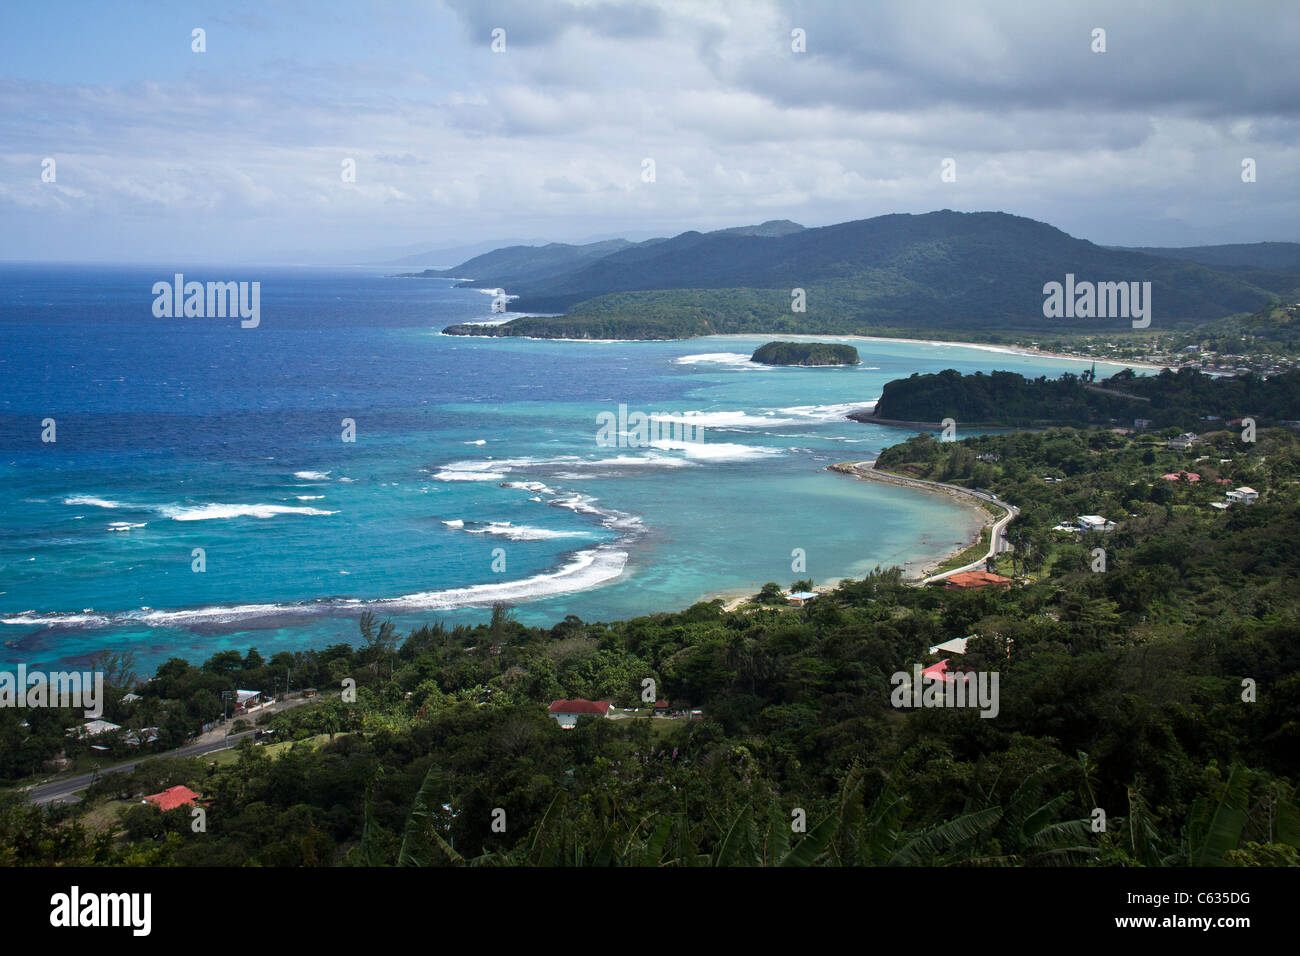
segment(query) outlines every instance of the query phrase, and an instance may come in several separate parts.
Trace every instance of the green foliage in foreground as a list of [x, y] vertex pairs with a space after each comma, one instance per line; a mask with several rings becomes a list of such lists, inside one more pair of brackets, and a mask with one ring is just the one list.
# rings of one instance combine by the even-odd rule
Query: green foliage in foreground
[[[247, 743], [226, 767], [195, 760], [150, 761], [131, 774], [101, 778], [82, 805], [41, 811], [12, 796], [0, 804], [0, 863], [348, 865], [1295, 865], [1300, 862], [1296, 785], [1300, 777], [1300, 549], [1300, 443], [1288, 430], [1263, 430], [1253, 446], [1225, 433], [1208, 449], [1201, 483], [1165, 482], [1159, 474], [1193, 461], [1146, 438], [1060, 429], [940, 442], [925, 436], [887, 450], [880, 460], [896, 470], [992, 488], [1022, 509], [1011, 530], [1024, 583], [1009, 590], [966, 592], [906, 585], [897, 569], [878, 571], [798, 608], [770, 606], [725, 613], [718, 602], [606, 625], [569, 618], [549, 629], [523, 626], [502, 610], [477, 628], [428, 625], [399, 638], [368, 623], [364, 646], [301, 654], [294, 671], [329, 653], [329, 678], [357, 680], [356, 703], [332, 699], [276, 714], [270, 724], [296, 743], [277, 755]], [[933, 660], [929, 645], [974, 634], [960, 665], [1000, 674], [1000, 713], [988, 720], [973, 710], [893, 708], [890, 675]], [[673, 707], [703, 708], [706, 720], [584, 719], [562, 731], [545, 711], [557, 697], [606, 698], [620, 708], [638, 705], [645, 677]], [[207, 800], [207, 833], [193, 833], [187, 810], [130, 812], [113, 821], [113, 804], [180, 782]], [[1088, 542], [1050, 529], [1081, 511], [1115, 518], [1115, 531]], [[1222, 511], [1208, 507], [1219, 475], [1262, 491], [1258, 503]], [[1106, 550], [1106, 573], [1089, 569], [1096, 545]], [[1242, 700], [1247, 677], [1257, 698]]]

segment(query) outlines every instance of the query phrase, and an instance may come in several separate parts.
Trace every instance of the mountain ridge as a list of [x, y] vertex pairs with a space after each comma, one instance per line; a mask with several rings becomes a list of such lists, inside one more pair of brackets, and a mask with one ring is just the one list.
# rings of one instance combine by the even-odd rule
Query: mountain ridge
[[[1291, 273], [1288, 244], [1246, 244], [1245, 251], [1218, 252], [1234, 263], [1215, 268], [1185, 256], [1163, 256], [1136, 249], [1101, 246], [1039, 221], [1003, 212], [964, 213], [942, 210], [923, 214], [900, 213], [806, 229], [779, 221], [706, 233], [688, 231], [667, 239], [495, 251], [445, 271], [421, 274], [446, 278], [472, 276], [471, 286], [507, 288], [518, 311], [564, 314], [552, 320], [503, 324], [487, 335], [521, 334], [590, 337], [643, 337], [644, 327], [658, 327], [664, 337], [750, 331], [844, 333], [899, 329], [1115, 331], [1132, 327], [1133, 314], [1063, 321], [1043, 317], [1044, 285], [1073, 275], [1078, 282], [1150, 283], [1154, 319], [1168, 328], [1256, 311], [1300, 285], [1300, 255]], [[796, 289], [804, 289], [807, 312], [791, 312]], [[451, 334], [477, 334], [472, 326], [454, 326]], [[1254, 245], [1266, 248], [1267, 256], [1250, 260]]]

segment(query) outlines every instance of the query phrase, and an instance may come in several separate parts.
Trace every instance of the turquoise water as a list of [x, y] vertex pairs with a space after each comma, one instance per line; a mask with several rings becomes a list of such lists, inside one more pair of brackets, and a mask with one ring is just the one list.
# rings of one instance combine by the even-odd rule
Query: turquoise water
[[[198, 660], [230, 647], [269, 654], [356, 639], [356, 617], [366, 608], [407, 627], [430, 621], [482, 621], [499, 599], [527, 623], [551, 623], [569, 614], [601, 621], [684, 607], [709, 594], [810, 577], [821, 582], [895, 564], [916, 566], [972, 539], [978, 519], [948, 499], [826, 472], [829, 463], [870, 458], [908, 433], [848, 421], [845, 412], [870, 405], [890, 379], [948, 368], [1055, 375], [1080, 363], [944, 344], [819, 337], [856, 344], [863, 362], [856, 368], [766, 368], [746, 360], [769, 336], [720, 337], [676, 342], [566, 342], [446, 337], [437, 331], [449, 323], [490, 318], [491, 297], [441, 281], [392, 279], [374, 270], [277, 270], [245, 275], [193, 270], [195, 279], [262, 281], [261, 325], [243, 330], [236, 319], [154, 319], [150, 287], [171, 269], [8, 266], [0, 270], [0, 453], [0, 658], [42, 666], [78, 662], [101, 648], [133, 648], [143, 669], [174, 655]], [[631, 412], [666, 413], [703, 429], [688, 442], [602, 447], [599, 415], [623, 405]], [[41, 443], [41, 421], [57, 421], [57, 442]], [[356, 422], [356, 442], [341, 440], [345, 417]], [[793, 570], [795, 548], [805, 553], [806, 573]], [[202, 549], [207, 570], [193, 571], [195, 548]]]

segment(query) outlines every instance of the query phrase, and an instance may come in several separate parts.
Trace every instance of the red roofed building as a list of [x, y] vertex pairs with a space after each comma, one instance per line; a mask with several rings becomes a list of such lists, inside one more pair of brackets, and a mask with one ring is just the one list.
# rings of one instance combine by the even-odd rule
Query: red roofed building
[[948, 670], [948, 666], [950, 659], [946, 658], [937, 663], [921, 670], [922, 682], [941, 679], [947, 683], [953, 683], [959, 680], [970, 680], [972, 672]]
[[1166, 474], [1161, 476], [1163, 480], [1176, 481], [1181, 477], [1185, 476], [1189, 483], [1199, 482], [1200, 478], [1200, 474], [1183, 471]]
[[945, 588], [950, 589], [978, 589], [988, 586], [1009, 587], [1012, 582], [1010, 578], [986, 571], [972, 571], [953, 574], [946, 579]]
[[955, 674], [947, 671], [947, 666], [950, 659], [944, 659], [939, 662], [923, 669], [921, 675], [923, 680], [941, 678], [947, 681], [951, 681], [956, 679]]
[[591, 701], [583, 699], [574, 700], [556, 700], [550, 705], [549, 712], [550, 716], [554, 717], [562, 728], [571, 729], [576, 726], [578, 717], [585, 716], [608, 717], [612, 703], [608, 701]]
[[178, 785], [156, 794], [150, 795], [144, 798], [145, 802], [153, 803], [163, 811], [167, 811], [185, 805], [192, 805], [197, 802], [199, 795], [183, 785]]

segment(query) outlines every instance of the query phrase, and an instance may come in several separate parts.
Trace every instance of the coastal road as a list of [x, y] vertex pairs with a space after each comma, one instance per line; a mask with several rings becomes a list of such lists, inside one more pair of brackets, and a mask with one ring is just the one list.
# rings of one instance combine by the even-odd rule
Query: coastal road
[[998, 499], [990, 493], [958, 489], [950, 485], [942, 485], [946, 488], [965, 492], [969, 496], [997, 505], [1006, 510], [1003, 517], [997, 520], [992, 527], [990, 534], [990, 546], [988, 552], [980, 559], [967, 565], [924, 579], [923, 583], [929, 583], [947, 578], [952, 575], [968, 571], [985, 569], [987, 560], [1013, 549], [1006, 539], [1005, 529], [1018, 512], [1018, 508]]
[[1000, 499], [990, 492], [970, 489], [950, 484], [917, 479], [881, 471], [874, 468], [874, 461], [846, 462], [830, 468], [860, 477], [889, 483], [906, 485], [932, 491], [939, 491], [988, 503], [1003, 509], [1004, 513], [991, 527], [989, 550], [983, 557], [966, 565], [924, 579], [921, 583], [925, 584], [945, 579], [954, 574], [984, 568], [989, 558], [1013, 550], [1006, 538], [1005, 531], [1008, 524], [1018, 513], [1019, 509]]
[[[167, 757], [195, 757], [214, 753], [237, 746], [241, 740], [252, 735], [255, 731], [249, 730], [225, 737], [203, 740], [164, 752], [146, 755], [138, 759], [101, 769], [95, 772], [82, 774], [31, 787], [24, 791], [32, 802], [39, 805], [48, 805], [70, 801], [81, 791], [86, 789], [99, 776], [130, 772], [145, 761]], [[280, 700], [265, 711], [270, 714], [325, 698], [317, 697]]]

